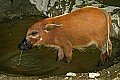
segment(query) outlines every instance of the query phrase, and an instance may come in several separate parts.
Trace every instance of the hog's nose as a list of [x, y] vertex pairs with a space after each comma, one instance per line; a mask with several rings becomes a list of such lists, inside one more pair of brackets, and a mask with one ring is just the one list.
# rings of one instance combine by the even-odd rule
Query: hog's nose
[[24, 46], [26, 45], [20, 44], [19, 44], [19, 48], [22, 50], [26, 50], [29, 49]]
[[32, 48], [32, 44], [30, 42], [30, 40], [29, 42], [26, 38], [24, 39], [23, 40], [21, 44], [20, 43], [18, 47], [22, 50], [26, 50]]

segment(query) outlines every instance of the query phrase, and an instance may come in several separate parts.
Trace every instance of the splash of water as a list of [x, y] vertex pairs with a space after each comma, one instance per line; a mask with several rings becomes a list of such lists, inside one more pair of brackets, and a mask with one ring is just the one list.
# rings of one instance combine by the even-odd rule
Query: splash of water
[[19, 60], [23, 59], [22, 58], [22, 55], [23, 51], [22, 49], [20, 55]]
[[23, 50], [21, 50], [20, 55], [18, 61], [19, 59], [19, 63], [16, 65], [20, 65], [21, 63], [22, 58]]

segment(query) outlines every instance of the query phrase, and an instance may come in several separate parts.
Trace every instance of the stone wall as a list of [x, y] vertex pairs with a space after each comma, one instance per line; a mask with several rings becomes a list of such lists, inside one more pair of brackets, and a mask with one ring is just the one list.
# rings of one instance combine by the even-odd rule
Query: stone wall
[[27, 16], [32, 15], [40, 15], [41, 12], [37, 10], [35, 6], [31, 4], [29, 0], [0, 0], [0, 21], [3, 21], [7, 19], [12, 19], [14, 17], [19, 17], [25, 15]]

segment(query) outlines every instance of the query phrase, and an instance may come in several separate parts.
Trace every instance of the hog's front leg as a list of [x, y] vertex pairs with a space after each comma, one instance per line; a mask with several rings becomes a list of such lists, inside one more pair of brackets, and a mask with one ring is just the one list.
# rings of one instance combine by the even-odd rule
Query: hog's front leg
[[58, 53], [58, 61], [62, 60], [64, 57], [64, 53], [62, 48], [60, 47], [59, 46]]
[[64, 52], [66, 57], [66, 62], [69, 63], [70, 63], [70, 62], [72, 59], [72, 47], [67, 45], [59, 47], [58, 52], [58, 56], [57, 54], [58, 58], [58, 61], [62, 60], [64, 57]]
[[66, 62], [69, 63], [71, 62], [72, 58], [72, 47], [68, 46], [64, 46], [63, 49], [64, 52], [66, 57]]
[[69, 63], [70, 63], [70, 62], [72, 59], [72, 45], [70, 41], [68, 40], [66, 39], [68, 38], [64, 38], [59, 36], [60, 37], [57, 36], [54, 41], [56, 45], [60, 46], [62, 49], [59, 49], [58, 54], [58, 59], [62, 60], [60, 59], [62, 59], [61, 55], [64, 55], [60, 53], [62, 52], [63, 49], [63, 53], [64, 53], [66, 57], [66, 62]]

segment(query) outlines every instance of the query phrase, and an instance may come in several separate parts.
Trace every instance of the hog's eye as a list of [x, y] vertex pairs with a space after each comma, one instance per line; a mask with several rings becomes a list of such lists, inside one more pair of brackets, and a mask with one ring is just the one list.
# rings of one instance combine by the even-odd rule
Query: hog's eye
[[30, 34], [30, 35], [35, 36], [39, 33], [35, 31]]

